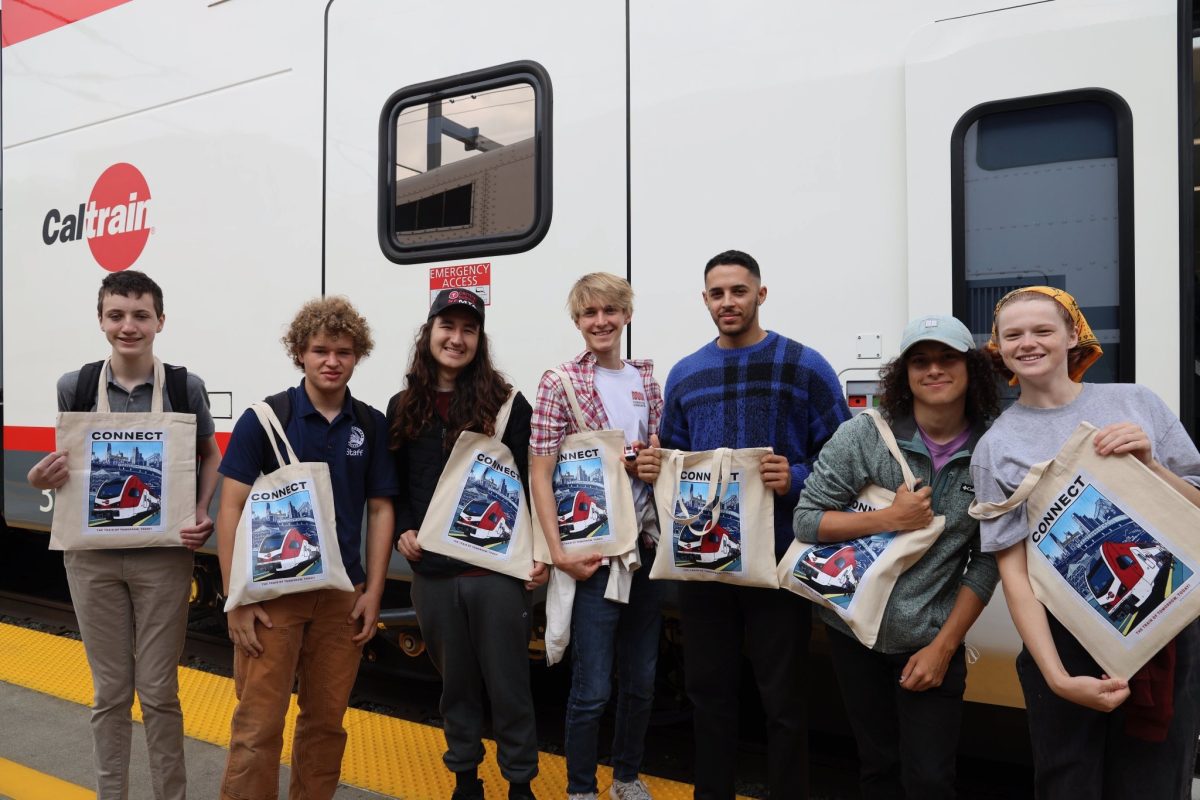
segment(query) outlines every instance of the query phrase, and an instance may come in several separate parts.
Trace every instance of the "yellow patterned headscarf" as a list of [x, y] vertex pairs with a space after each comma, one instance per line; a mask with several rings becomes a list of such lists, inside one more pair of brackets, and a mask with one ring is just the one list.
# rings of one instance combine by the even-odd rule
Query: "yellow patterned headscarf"
[[[1067, 310], [1074, 324], [1078, 339], [1076, 347], [1072, 348], [1068, 361], [1068, 374], [1072, 381], [1081, 382], [1083, 374], [1104, 353], [1098, 340], [1079, 308], [1078, 304], [1072, 295], [1061, 289], [1045, 286], [1028, 286], [1009, 292], [999, 300], [995, 307], [991, 337], [986, 347], [992, 354], [999, 356], [999, 344], [996, 323], [999, 311], [1016, 295], [1029, 292], [1040, 293], [1054, 300]], [[1018, 379], [1014, 376], [1009, 380], [1010, 385], [1016, 385]]]

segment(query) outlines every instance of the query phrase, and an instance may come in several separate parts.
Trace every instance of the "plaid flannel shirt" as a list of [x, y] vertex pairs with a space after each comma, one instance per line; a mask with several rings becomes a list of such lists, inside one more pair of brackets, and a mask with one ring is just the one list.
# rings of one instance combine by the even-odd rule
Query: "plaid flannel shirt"
[[[552, 371], [547, 371], [541, 379], [534, 404], [531, 425], [530, 450], [535, 455], [556, 456], [566, 435], [580, 431], [570, 407], [560, 377]], [[559, 365], [559, 369], [567, 374], [575, 391], [588, 430], [606, 430], [611, 426], [594, 383], [596, 358], [590, 351], [584, 351], [572, 360]], [[653, 362], [649, 360], [629, 360], [624, 362], [635, 367], [641, 376], [647, 397], [649, 419], [647, 436], [657, 434], [663, 408], [662, 390], [653, 375]]]

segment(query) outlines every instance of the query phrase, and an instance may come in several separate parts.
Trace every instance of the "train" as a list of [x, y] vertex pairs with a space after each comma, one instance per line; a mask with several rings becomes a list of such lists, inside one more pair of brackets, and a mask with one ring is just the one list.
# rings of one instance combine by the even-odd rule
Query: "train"
[[837, 548], [811, 548], [795, 568], [797, 576], [806, 578], [823, 587], [853, 591], [857, 585], [854, 572], [856, 565], [855, 549], [852, 544]]
[[578, 490], [565, 496], [559, 501], [557, 509], [559, 532], [566, 537], [573, 537], [590, 532], [598, 527], [607, 520], [607, 511], [601, 506], [585, 491]]
[[1134, 611], [1151, 598], [1156, 581], [1162, 568], [1161, 560], [1166, 552], [1161, 546], [1139, 547], [1129, 542], [1106, 541], [1101, 544], [1100, 551], [1088, 573], [1088, 584], [1098, 604], [1111, 616]]
[[138, 475], [129, 475], [107, 480], [98, 487], [94, 495], [92, 515], [96, 519], [105, 519], [126, 520], [142, 516], [157, 511], [160, 507], [160, 498], [154, 495]]
[[[0, 10], [3, 188], [2, 287], [4, 518], [14, 528], [45, 531], [56, 499], [25, 484], [28, 467], [54, 448], [52, 388], [59, 376], [105, 352], [90, 315], [104, 273], [130, 267], [146, 271], [165, 288], [167, 323], [155, 350], [205, 378], [221, 448], [247, 405], [300, 380], [278, 343], [282, 327], [305, 299], [324, 294], [347, 294], [373, 325], [376, 351], [356, 369], [351, 391], [379, 408], [400, 388], [413, 337], [436, 290], [469, 287], [484, 297], [493, 356], [511, 382], [531, 398], [543, 371], [582, 349], [564, 304], [569, 286], [583, 272], [606, 269], [632, 281], [636, 309], [625, 340], [629, 356], [654, 359], [658, 376], [715, 335], [701, 299], [703, 265], [712, 254], [736, 247], [757, 257], [769, 292], [760, 314], [764, 325], [816, 349], [833, 365], [852, 413], [876, 404], [879, 368], [897, 353], [904, 323], [920, 314], [953, 312], [984, 342], [995, 298], [1022, 284], [1060, 285], [1079, 299], [1106, 352], [1088, 379], [1141, 382], [1162, 396], [1194, 435], [1200, 418], [1195, 191], [1196, 15], [1191, 0], [864, 0], [854, 3], [665, 0], [580, 4], [533, 0], [511, 8], [464, 0], [451, 16], [436, 2], [238, 0], [185, 4], [135, 0], [62, 1], [52, 14], [33, 3], [11, 3]], [[1019, 709], [1023, 702], [1012, 664], [1020, 643], [999, 591], [967, 638], [979, 657], [968, 675], [967, 699], [982, 707]], [[408, 567], [393, 557], [384, 620], [418, 635], [408, 602]], [[210, 547], [197, 558], [197, 603], [220, 602]]]
[[270, 574], [282, 571], [288, 571], [319, 560], [321, 555], [318, 544], [295, 528], [291, 528], [282, 534], [276, 534], [265, 537], [258, 548], [256, 567], [256, 572]]
[[455, 526], [469, 538], [484, 541], [505, 541], [512, 537], [512, 527], [508, 520], [508, 516], [498, 501], [486, 499], [477, 499], [470, 502], [460, 510]]

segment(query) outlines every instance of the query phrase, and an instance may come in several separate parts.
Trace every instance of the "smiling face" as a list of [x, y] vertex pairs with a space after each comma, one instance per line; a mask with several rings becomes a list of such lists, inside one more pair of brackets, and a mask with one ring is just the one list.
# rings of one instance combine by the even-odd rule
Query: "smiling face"
[[704, 300], [725, 346], [738, 347], [750, 344], [760, 338], [761, 330], [757, 317], [758, 306], [765, 300], [767, 291], [760, 281], [746, 268], [740, 265], [720, 264], [709, 270], [705, 277]]
[[466, 308], [451, 306], [430, 321], [430, 347], [431, 353], [438, 366], [439, 383], [452, 383], [459, 373], [474, 360], [479, 346], [479, 339], [482, 334], [480, 321], [478, 316]]
[[905, 355], [909, 386], [913, 396], [915, 410], [919, 413], [922, 409], [943, 408], [957, 404], [964, 404], [968, 385], [968, 372], [965, 354], [948, 345], [932, 341], [925, 341], [914, 344]]
[[162, 329], [166, 317], [157, 313], [152, 295], [146, 293], [135, 296], [125, 296], [117, 294], [107, 294], [101, 299], [100, 326], [111, 346], [114, 357], [134, 360], [152, 356], [153, 339]]
[[999, 351], [1005, 365], [1024, 387], [1027, 383], [1045, 387], [1057, 381], [1070, 381], [1068, 374], [1068, 351], [1078, 343], [1078, 337], [1074, 329], [1068, 326], [1059, 310], [1057, 302], [1050, 298], [1019, 298], [1006, 304], [1000, 310], [996, 322]]
[[306, 385], [311, 391], [326, 395], [334, 395], [344, 390], [352, 375], [358, 359], [355, 353], [355, 342], [351, 336], [344, 333], [332, 336], [323, 329], [311, 337], [302, 354], [301, 359]]
[[605, 355], [615, 354], [619, 359], [622, 333], [631, 319], [631, 313], [611, 301], [601, 297], [588, 297], [579, 309], [574, 323], [583, 336], [587, 349], [603, 361]]

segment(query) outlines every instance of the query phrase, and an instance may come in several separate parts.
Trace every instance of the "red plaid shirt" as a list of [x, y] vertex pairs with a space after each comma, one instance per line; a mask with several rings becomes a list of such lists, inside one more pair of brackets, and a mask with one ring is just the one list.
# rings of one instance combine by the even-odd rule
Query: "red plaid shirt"
[[[534, 455], [551, 456], [556, 455], [565, 436], [579, 431], [559, 376], [554, 371], [547, 371], [540, 381], [532, 413], [530, 447]], [[594, 382], [596, 358], [590, 351], [585, 351], [572, 360], [559, 365], [558, 369], [566, 373], [571, 381], [587, 426], [586, 430], [603, 430], [611, 428]], [[663, 407], [663, 398], [661, 389], [653, 374], [653, 362], [649, 360], [629, 360], [624, 362], [635, 367], [641, 375], [648, 402], [648, 435], [657, 433]]]

